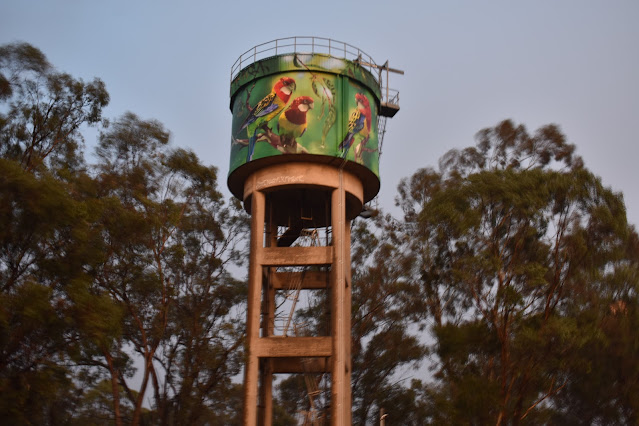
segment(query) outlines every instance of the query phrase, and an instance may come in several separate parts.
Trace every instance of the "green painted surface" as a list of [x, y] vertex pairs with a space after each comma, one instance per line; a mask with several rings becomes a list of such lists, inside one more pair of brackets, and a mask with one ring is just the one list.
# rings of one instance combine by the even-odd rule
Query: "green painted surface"
[[240, 72], [232, 85], [232, 96], [231, 107], [233, 114], [230, 167], [229, 175], [249, 161], [286, 154], [308, 154], [342, 158], [362, 165], [371, 171], [379, 178], [379, 159], [377, 126], [379, 87], [370, 73], [355, 63], [322, 55], [284, 55], [261, 61]]
[[281, 72], [296, 70], [302, 70], [324, 72], [343, 75], [360, 82], [371, 90], [379, 100], [381, 96], [378, 82], [369, 71], [369, 70], [355, 62], [344, 59], [332, 57], [324, 54], [298, 54], [288, 54], [270, 57], [260, 60], [241, 70], [231, 83], [230, 97], [233, 99], [236, 93], [240, 88], [256, 79]]

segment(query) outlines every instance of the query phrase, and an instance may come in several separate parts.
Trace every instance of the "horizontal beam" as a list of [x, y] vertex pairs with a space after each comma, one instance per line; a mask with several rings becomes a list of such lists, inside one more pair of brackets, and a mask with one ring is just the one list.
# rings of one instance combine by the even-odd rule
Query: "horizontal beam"
[[251, 343], [251, 350], [257, 357], [266, 358], [293, 357], [325, 357], [331, 355], [331, 336], [327, 337], [266, 337], [254, 339]]
[[330, 372], [330, 364], [326, 358], [271, 358], [272, 373], [325, 373]]
[[272, 285], [275, 290], [284, 290], [298, 287], [294, 284], [301, 283], [301, 289], [323, 289], [327, 288], [329, 280], [329, 271], [307, 271], [305, 272], [276, 272], [273, 274]]
[[322, 247], [266, 247], [260, 250], [258, 262], [264, 266], [295, 266], [318, 265], [326, 265], [332, 263], [333, 249], [332, 245]]

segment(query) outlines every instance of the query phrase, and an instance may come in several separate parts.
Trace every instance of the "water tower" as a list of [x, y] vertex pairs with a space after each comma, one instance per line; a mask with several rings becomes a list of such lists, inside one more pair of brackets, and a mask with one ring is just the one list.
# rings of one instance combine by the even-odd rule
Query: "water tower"
[[[303, 414], [305, 424], [351, 424], [351, 322], [350, 223], [379, 191], [379, 158], [386, 120], [399, 110], [397, 93], [388, 89], [388, 72], [403, 72], [376, 63], [361, 50], [348, 44], [318, 37], [291, 37], [258, 45], [243, 54], [232, 67], [231, 78], [232, 141], [228, 187], [251, 215], [251, 225], [245, 378], [244, 383], [244, 425], [271, 425], [273, 376], [277, 374], [301, 375], [306, 383], [307, 409]], [[307, 295], [306, 307], [300, 310], [302, 296]]]

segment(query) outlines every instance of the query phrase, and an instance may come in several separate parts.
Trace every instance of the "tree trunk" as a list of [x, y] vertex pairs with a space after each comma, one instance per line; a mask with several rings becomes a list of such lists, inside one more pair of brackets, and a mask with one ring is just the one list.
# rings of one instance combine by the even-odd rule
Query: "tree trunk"
[[122, 426], [122, 421], [120, 409], [120, 405], [119, 384], [118, 378], [119, 374], [113, 363], [113, 358], [109, 352], [105, 350], [102, 350], [108, 365], [111, 377], [112, 392], [113, 398], [114, 414], [114, 418], [116, 426]]

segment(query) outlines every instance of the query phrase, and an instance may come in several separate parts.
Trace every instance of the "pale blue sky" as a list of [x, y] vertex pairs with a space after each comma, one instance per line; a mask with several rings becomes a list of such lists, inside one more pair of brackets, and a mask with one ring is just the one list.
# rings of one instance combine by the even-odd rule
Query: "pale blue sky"
[[[408, 176], [420, 167], [435, 166], [440, 156], [450, 149], [473, 145], [475, 133], [508, 117], [526, 125], [531, 132], [542, 124], [557, 123], [593, 172], [601, 176], [605, 184], [624, 193], [630, 222], [639, 224], [639, 191], [636, 187], [639, 150], [639, 1], [627, 1], [343, 1], [260, 2], [251, 0], [233, 1], [185, 1], [5, 0], [0, 10], [0, 42], [25, 41], [39, 47], [58, 68], [86, 80], [99, 76], [106, 84], [112, 100], [104, 115], [113, 119], [129, 109], [144, 118], [157, 118], [172, 131], [174, 145], [193, 149], [204, 162], [220, 168], [220, 186], [225, 189], [228, 166], [231, 114], [228, 108], [230, 67], [240, 54], [255, 45], [280, 37], [312, 35], [340, 40], [361, 48], [381, 64], [389, 58], [391, 66], [405, 70], [406, 74], [391, 80], [391, 86], [400, 90], [401, 112], [388, 123], [381, 166], [382, 186], [379, 205], [390, 209], [399, 179]], [[96, 135], [87, 133], [87, 152], [92, 150]]]

